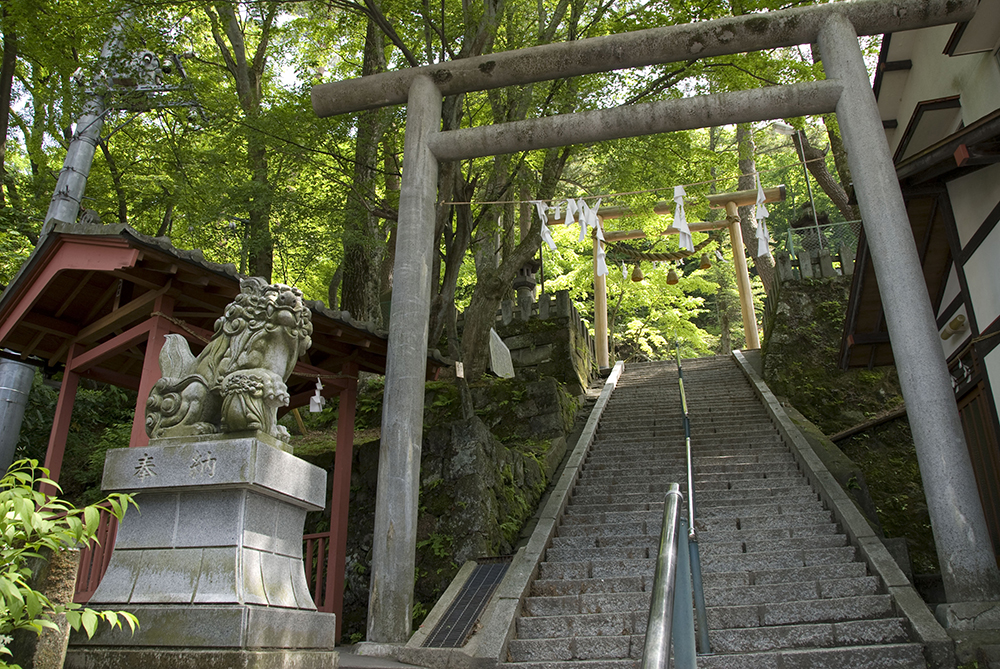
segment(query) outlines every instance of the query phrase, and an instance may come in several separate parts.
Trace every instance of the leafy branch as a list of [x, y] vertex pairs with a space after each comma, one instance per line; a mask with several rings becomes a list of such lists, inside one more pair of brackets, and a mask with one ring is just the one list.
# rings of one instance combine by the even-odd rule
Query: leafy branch
[[[123, 611], [97, 611], [73, 602], [52, 602], [45, 594], [33, 589], [31, 560], [46, 560], [48, 555], [81, 545], [88, 546], [95, 542], [102, 509], [107, 511], [120, 521], [129, 505], [137, 506], [131, 496], [124, 494], [111, 494], [101, 503], [80, 508], [36, 488], [41, 487], [60, 491], [58, 484], [48, 478], [49, 472], [35, 460], [16, 461], [0, 481], [0, 657], [12, 655], [9, 646], [14, 631], [31, 630], [39, 634], [46, 628], [58, 629], [54, 617], [62, 614], [75, 630], [83, 629], [91, 638], [102, 620], [114, 627], [121, 628], [124, 621], [134, 633], [139, 623], [133, 614]], [[0, 659], [0, 669], [17, 666]]]

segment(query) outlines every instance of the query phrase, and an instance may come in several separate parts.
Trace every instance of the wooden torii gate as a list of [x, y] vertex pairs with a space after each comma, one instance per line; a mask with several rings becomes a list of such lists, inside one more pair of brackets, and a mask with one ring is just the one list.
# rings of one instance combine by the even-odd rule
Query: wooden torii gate
[[[319, 85], [312, 92], [314, 112], [323, 117], [405, 103], [407, 107], [395, 277], [389, 342], [373, 555], [368, 640], [383, 643], [402, 643], [410, 636], [422, 424], [423, 386], [416, 373], [426, 353], [439, 163], [636, 136], [813, 114], [837, 113], [883, 297], [886, 319], [909, 413], [949, 602], [1000, 600], [1000, 580], [946, 366], [914, 242], [857, 37], [965, 21], [976, 12], [976, 0], [861, 0], [831, 3], [651, 29], [492, 54]], [[470, 128], [441, 131], [441, 110], [444, 96], [636, 67], [815, 43], [822, 57], [826, 79], [708, 95], [702, 95]]]
[[[728, 193], [714, 194], [708, 197], [711, 208], [722, 208], [726, 210], [726, 220], [711, 222], [690, 222], [688, 226], [691, 232], [706, 232], [723, 229], [729, 230], [734, 260], [734, 268], [740, 300], [742, 319], [747, 349], [760, 349], [760, 341], [751, 288], [738, 207], [756, 204], [757, 190], [746, 190]], [[604, 369], [610, 367], [606, 277], [597, 273], [596, 258], [604, 246], [594, 232], [592, 236], [594, 264], [595, 344], [598, 367]], [[605, 243], [647, 238], [647, 233], [642, 230], [604, 231]], [[599, 210], [596, 215], [602, 221], [616, 219], [633, 215], [633, 211], [625, 207], [606, 207]], [[785, 186], [764, 189], [765, 204], [784, 200], [786, 195]], [[673, 212], [673, 204], [659, 201], [654, 207], [654, 214], [670, 216]], [[561, 225], [573, 222], [563, 216], [548, 220], [549, 225]], [[679, 230], [672, 225], [660, 232], [662, 236], [679, 234]]]

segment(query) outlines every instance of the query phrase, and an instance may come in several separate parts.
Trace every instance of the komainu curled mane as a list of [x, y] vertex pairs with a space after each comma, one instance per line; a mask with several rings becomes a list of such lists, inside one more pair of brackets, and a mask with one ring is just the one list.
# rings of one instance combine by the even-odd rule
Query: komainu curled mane
[[311, 311], [303, 304], [301, 290], [282, 284], [269, 285], [262, 279], [255, 277], [241, 280], [241, 292], [216, 322], [212, 340], [197, 357], [192, 354], [186, 340], [180, 335], [167, 335], [159, 360], [163, 377], [154, 385], [146, 406], [146, 432], [153, 438], [159, 438], [258, 430], [287, 441], [288, 433], [277, 421], [277, 408], [289, 404], [286, 382], [298, 358], [311, 346]]

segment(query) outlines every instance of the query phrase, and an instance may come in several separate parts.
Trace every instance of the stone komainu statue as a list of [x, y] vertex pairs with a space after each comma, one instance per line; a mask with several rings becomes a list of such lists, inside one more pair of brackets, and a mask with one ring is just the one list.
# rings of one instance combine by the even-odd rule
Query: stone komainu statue
[[286, 382], [298, 358], [311, 346], [311, 312], [303, 303], [301, 290], [282, 284], [269, 285], [261, 278], [249, 278], [241, 281], [241, 292], [216, 322], [212, 340], [197, 357], [192, 354], [185, 337], [168, 334], [159, 357], [162, 377], [153, 387], [146, 405], [146, 432], [153, 438], [159, 438], [258, 430], [287, 441], [289, 435], [285, 428], [277, 424], [277, 408], [289, 404]]

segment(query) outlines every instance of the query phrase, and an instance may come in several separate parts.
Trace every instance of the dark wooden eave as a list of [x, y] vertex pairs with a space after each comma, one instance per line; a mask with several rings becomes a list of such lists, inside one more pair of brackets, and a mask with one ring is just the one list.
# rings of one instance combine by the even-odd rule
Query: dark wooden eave
[[[64, 365], [71, 345], [79, 345], [89, 356], [83, 376], [137, 390], [142, 370], [147, 330], [142, 329], [154, 313], [154, 304], [160, 295], [172, 298], [174, 307], [169, 319], [193, 342], [192, 348], [211, 337], [215, 322], [238, 293], [240, 276], [234, 266], [205, 261], [200, 251], [186, 251], [173, 247], [168, 240], [147, 237], [123, 225], [60, 224], [44, 233], [37, 247], [0, 297], [0, 347], [52, 370]], [[362, 371], [384, 374], [387, 354], [387, 334], [351, 318], [347, 312], [330, 311], [320, 302], [309, 302], [314, 327], [313, 344], [288, 383], [294, 406], [307, 403], [319, 374], [332, 395], [339, 384], [336, 378], [349, 362]], [[429, 357], [429, 375], [444, 363], [437, 355]]]
[[[939, 313], [945, 285], [953, 262], [949, 241], [950, 213], [939, 206], [942, 195], [946, 196], [944, 182], [964, 175], [1000, 160], [1000, 109], [902, 162], [896, 168], [934, 314]], [[854, 275], [841, 345], [840, 364], [843, 369], [886, 365], [894, 362], [882, 311], [882, 303], [865, 235], [859, 238], [856, 270]]]

